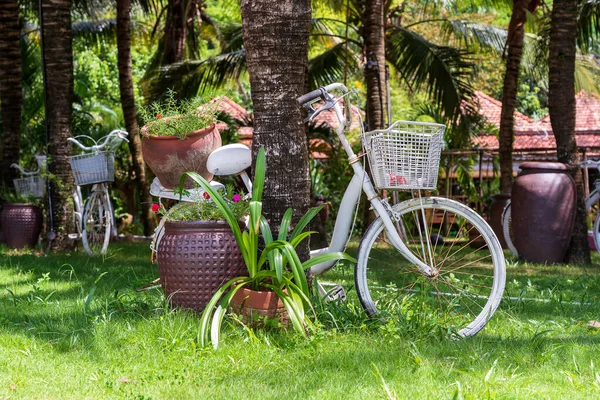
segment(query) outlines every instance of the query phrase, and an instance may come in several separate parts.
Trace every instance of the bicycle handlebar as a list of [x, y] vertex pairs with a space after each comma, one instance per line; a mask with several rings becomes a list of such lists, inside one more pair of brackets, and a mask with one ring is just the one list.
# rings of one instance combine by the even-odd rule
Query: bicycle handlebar
[[328, 93], [333, 90], [339, 89], [345, 94], [349, 92], [345, 85], [338, 83], [332, 83], [332, 84], [319, 88], [303, 95], [297, 98], [296, 101], [301, 104], [305, 105], [313, 102], [320, 98], [324, 100], [324, 96]]
[[18, 169], [21, 173], [22, 174], [26, 176], [30, 176], [38, 174], [40, 171], [39, 167], [37, 170], [28, 172], [29, 171], [25, 171], [22, 167], [15, 163], [12, 163], [10, 167]]
[[[97, 143], [92, 137], [85, 135], [80, 135], [73, 138], [68, 138], [67, 141], [73, 143], [85, 151], [98, 151], [106, 147], [108, 143], [111, 138], [116, 137], [120, 139], [128, 142], [127, 138], [128, 134], [126, 131], [118, 130], [113, 130], [107, 135], [103, 138], [101, 138]], [[80, 137], [87, 138], [94, 142], [96, 144], [92, 146], [85, 146], [76, 139]], [[103, 141], [99, 144], [100, 140]]]
[[584, 167], [590, 167], [592, 166], [600, 169], [600, 160], [596, 161], [592, 160], [586, 160], [584, 161], [579, 163], [578, 166], [583, 168]]

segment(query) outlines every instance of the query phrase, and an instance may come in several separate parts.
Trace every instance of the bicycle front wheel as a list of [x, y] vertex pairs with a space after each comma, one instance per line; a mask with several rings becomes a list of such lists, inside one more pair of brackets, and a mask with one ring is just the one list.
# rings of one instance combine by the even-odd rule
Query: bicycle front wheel
[[458, 202], [441, 198], [410, 199], [392, 207], [398, 214], [399, 219], [395, 225], [400, 236], [412, 254], [437, 271], [433, 276], [426, 276], [413, 264], [407, 261], [389, 241], [381, 218], [377, 218], [368, 229], [360, 244], [355, 274], [357, 292], [362, 305], [368, 315], [373, 316], [385, 310], [405, 310], [413, 314], [412, 319], [418, 319], [462, 337], [472, 336], [482, 329], [495, 312], [501, 300], [505, 283], [505, 264], [502, 249], [491, 228], [477, 213]]
[[87, 199], [84, 208], [82, 219], [82, 242], [84, 249], [88, 255], [92, 255], [105, 254], [109, 244], [111, 234], [112, 216], [110, 211], [109, 200], [102, 191], [93, 191]]

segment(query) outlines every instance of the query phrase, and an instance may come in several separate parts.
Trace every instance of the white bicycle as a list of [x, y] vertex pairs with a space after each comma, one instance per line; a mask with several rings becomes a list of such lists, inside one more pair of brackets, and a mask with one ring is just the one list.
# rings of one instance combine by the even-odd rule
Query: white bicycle
[[[511, 202], [508, 201], [502, 213], [502, 227], [505, 240], [510, 251], [518, 258], [518, 251], [514, 244], [514, 237], [512, 227], [512, 211]], [[585, 198], [585, 204], [587, 212], [600, 202], [600, 180], [596, 180], [594, 183], [594, 188]], [[600, 252], [600, 219], [597, 214], [597, 209], [596, 214], [592, 229], [593, 229], [592, 234], [595, 246], [597, 251]], [[600, 161], [588, 160], [578, 163], [578, 167], [585, 168], [595, 167], [600, 173]]]
[[45, 179], [42, 175], [41, 172], [45, 170], [47, 157], [44, 155], [34, 155], [37, 165], [37, 169], [32, 171], [27, 171], [17, 164], [14, 163], [10, 166], [19, 170], [24, 177], [14, 179], [13, 182], [17, 194], [27, 196], [38, 198], [42, 198], [45, 193]]
[[[66, 139], [88, 153], [68, 157], [71, 166], [75, 182], [75, 188], [73, 194], [75, 210], [74, 216], [78, 233], [69, 236], [77, 239], [80, 235], [85, 252], [89, 255], [105, 254], [109, 244], [111, 236], [116, 237], [117, 233], [113, 210], [108, 189], [108, 182], [114, 181], [114, 154], [113, 150], [117, 148], [123, 140], [127, 141], [128, 132], [116, 129], [97, 141], [86, 135]], [[84, 203], [81, 188], [85, 185], [93, 185]], [[85, 146], [78, 140], [79, 138], [93, 142], [93, 146]]]
[[[504, 289], [506, 276], [504, 255], [497, 238], [488, 224], [475, 211], [460, 203], [444, 198], [421, 196], [421, 190], [436, 190], [444, 125], [401, 121], [394, 123], [387, 129], [361, 133], [364, 153], [368, 156], [375, 186], [365, 172], [359, 156], [354, 153], [343, 132], [351, 126], [349, 92], [343, 84], [335, 83], [311, 92], [296, 99], [309, 110], [309, 121], [324, 110], [333, 109], [339, 122], [336, 133], [354, 171], [354, 175], [343, 196], [329, 247], [311, 252], [314, 255], [345, 250], [354, 214], [362, 190], [377, 216], [360, 241], [354, 276], [358, 297], [368, 315], [375, 316], [395, 302], [422, 308], [420, 310], [442, 327], [463, 337], [469, 337], [480, 331], [498, 308]], [[411, 199], [392, 205], [375, 190], [382, 191], [407, 190], [413, 195]], [[313, 266], [309, 272], [314, 276], [319, 276], [332, 267], [334, 261]], [[338, 101], [344, 97], [345, 113]], [[312, 108], [315, 102], [323, 103], [319, 109]], [[342, 93], [337, 98], [330, 93], [336, 90]]]

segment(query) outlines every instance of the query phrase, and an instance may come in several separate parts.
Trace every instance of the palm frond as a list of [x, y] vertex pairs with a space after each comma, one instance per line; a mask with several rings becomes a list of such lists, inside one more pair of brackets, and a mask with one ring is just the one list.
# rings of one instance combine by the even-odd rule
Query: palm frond
[[312, 90], [330, 83], [342, 80], [345, 68], [345, 62], [348, 61], [348, 71], [352, 72], [356, 70], [358, 65], [353, 49], [348, 49], [345, 43], [342, 42], [309, 60], [309, 66], [308, 70], [309, 80], [309, 89]]
[[467, 47], [475, 47], [493, 51], [500, 54], [504, 51], [505, 44], [507, 39], [507, 30], [488, 25], [461, 20], [447, 20], [443, 22], [443, 28], [446, 35], [455, 37]]
[[591, 57], [583, 55], [578, 55], [576, 59], [575, 68], [575, 88], [577, 93], [582, 90], [591, 93], [600, 94], [600, 66], [597, 65]]
[[580, 1], [580, 7], [578, 19], [578, 29], [577, 44], [581, 52], [588, 52], [592, 49], [594, 45], [598, 45], [600, 37], [600, 0], [586, 0], [584, 1]]
[[227, 24], [220, 24], [219, 27], [223, 38], [222, 53], [229, 53], [244, 49], [242, 23], [229, 23]]
[[184, 98], [191, 97], [210, 88], [216, 88], [221, 86], [228, 80], [238, 78], [246, 71], [246, 57], [245, 50], [240, 50], [235, 52], [219, 55], [203, 61], [192, 60], [170, 65], [160, 68], [156, 77], [147, 81], [144, 88], [151, 99], [158, 99], [170, 88], [177, 92], [180, 97]]
[[111, 37], [115, 35], [116, 31], [116, 19], [104, 19], [100, 20], [90, 20], [75, 22], [72, 25], [73, 38], [82, 37], [92, 38], [105, 37]]
[[415, 89], [425, 89], [431, 99], [442, 107], [445, 118], [455, 123], [461, 114], [461, 107], [472, 108], [473, 87], [469, 83], [475, 65], [469, 59], [471, 53], [467, 51], [445, 46], [439, 46], [428, 41], [416, 33], [401, 27], [395, 27], [387, 31], [386, 57], [389, 62], [409, 85]]

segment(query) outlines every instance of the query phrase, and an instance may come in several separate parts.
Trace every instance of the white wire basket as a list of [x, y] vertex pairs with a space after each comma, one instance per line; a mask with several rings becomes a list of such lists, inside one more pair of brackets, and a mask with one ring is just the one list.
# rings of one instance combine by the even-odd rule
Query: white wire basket
[[23, 196], [29, 196], [37, 198], [43, 197], [45, 192], [45, 179], [39, 176], [27, 176], [29, 177], [14, 179], [13, 181], [15, 188], [17, 194]]
[[110, 151], [78, 155], [69, 157], [69, 162], [71, 166], [76, 185], [88, 185], [103, 182], [110, 182], [114, 181], [114, 153]]
[[438, 173], [445, 126], [441, 124], [426, 123], [405, 121], [397, 121], [387, 129], [370, 131], [364, 134], [364, 145], [366, 149], [375, 186], [381, 190], [411, 190], [415, 189], [434, 190], [437, 186]]

